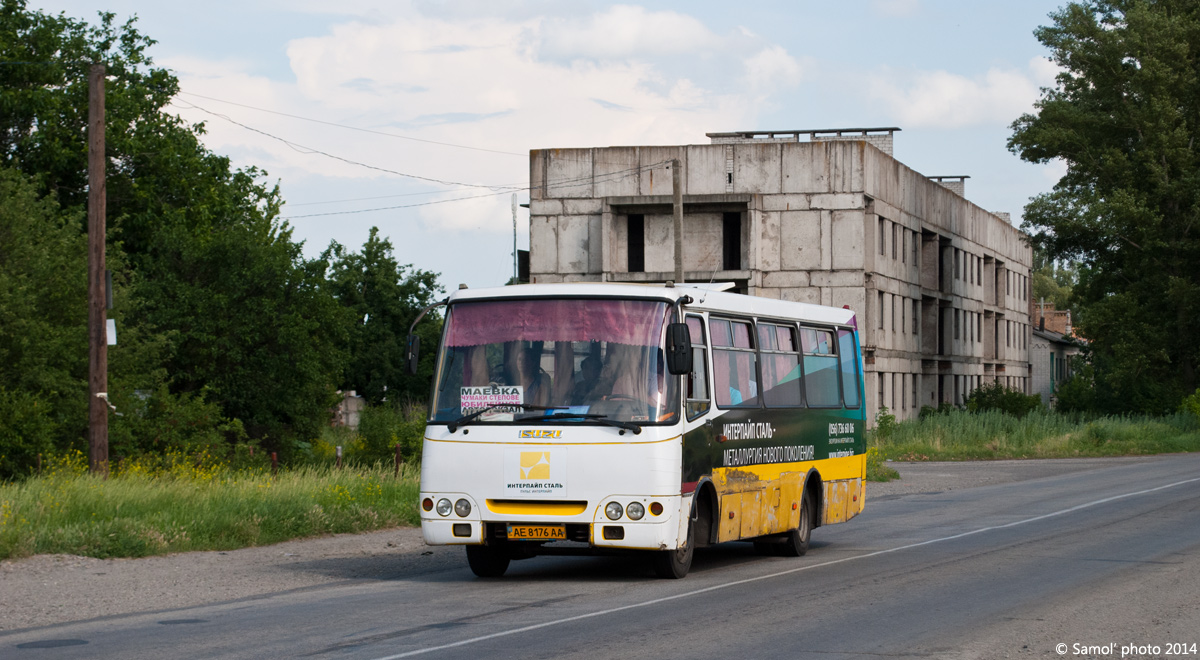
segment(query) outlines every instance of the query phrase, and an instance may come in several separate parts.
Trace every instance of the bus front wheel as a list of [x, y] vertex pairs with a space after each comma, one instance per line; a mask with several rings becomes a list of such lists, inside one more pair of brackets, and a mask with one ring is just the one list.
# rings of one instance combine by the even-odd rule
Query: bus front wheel
[[786, 533], [783, 544], [778, 548], [783, 556], [797, 557], [805, 555], [809, 547], [812, 525], [812, 511], [809, 497], [806, 491], [801, 499], [799, 527]]
[[673, 550], [656, 551], [654, 558], [654, 568], [658, 577], [668, 579], [679, 579], [685, 577], [689, 572], [694, 553], [695, 541], [694, 521], [689, 519], [684, 546]]
[[504, 552], [492, 547], [484, 545], [467, 545], [466, 552], [469, 566], [474, 574], [479, 577], [486, 578], [500, 577], [505, 573], [510, 562], [510, 558]]

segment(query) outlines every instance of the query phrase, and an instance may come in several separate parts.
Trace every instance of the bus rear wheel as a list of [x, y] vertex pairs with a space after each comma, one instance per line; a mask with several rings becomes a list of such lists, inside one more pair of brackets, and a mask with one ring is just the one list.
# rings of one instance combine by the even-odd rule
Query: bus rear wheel
[[511, 559], [505, 553], [497, 548], [484, 545], [467, 545], [466, 552], [469, 566], [476, 576], [484, 578], [493, 578], [502, 576], [506, 571]]
[[654, 557], [654, 568], [657, 576], [666, 579], [680, 579], [688, 575], [694, 554], [695, 540], [694, 521], [689, 519], [684, 546], [673, 550], [656, 551]]
[[801, 498], [800, 517], [798, 528], [791, 530], [785, 534], [784, 541], [777, 549], [782, 556], [798, 557], [805, 555], [809, 547], [812, 525], [812, 513], [809, 496], [805, 493]]

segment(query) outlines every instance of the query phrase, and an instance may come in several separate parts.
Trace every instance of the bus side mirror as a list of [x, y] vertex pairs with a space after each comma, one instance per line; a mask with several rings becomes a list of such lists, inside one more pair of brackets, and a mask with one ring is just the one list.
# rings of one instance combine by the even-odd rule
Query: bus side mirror
[[690, 373], [692, 369], [692, 349], [690, 339], [690, 331], [686, 323], [672, 323], [667, 326], [666, 349], [666, 359], [668, 370], [672, 375], [680, 375]]
[[406, 354], [408, 372], [413, 375], [417, 374], [419, 354], [420, 337], [414, 334], [409, 334], [407, 345], [407, 356]]

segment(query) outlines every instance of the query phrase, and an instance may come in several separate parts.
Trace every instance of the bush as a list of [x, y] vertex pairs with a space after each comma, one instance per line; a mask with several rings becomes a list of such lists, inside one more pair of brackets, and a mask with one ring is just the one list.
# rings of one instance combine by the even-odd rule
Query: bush
[[115, 403], [121, 416], [109, 415], [110, 457], [135, 458], [147, 453], [164, 454], [172, 451], [187, 454], [206, 452], [224, 456], [231, 446], [245, 440], [245, 433], [239, 420], [229, 420], [222, 415], [218, 404], [206, 400], [204, 394], [171, 394], [165, 385], [152, 393], [125, 397]]
[[1077, 360], [1072, 366], [1073, 376], [1057, 387], [1055, 409], [1061, 412], [1070, 413], [1097, 412], [1097, 400], [1094, 381], [1094, 370], [1091, 365]]
[[954, 404], [946, 402], [942, 402], [936, 407], [925, 405], [922, 406], [918, 414], [918, 420], [923, 420], [929, 417], [937, 415], [947, 415], [962, 409]]
[[1181, 413], [1191, 414], [1193, 416], [1198, 420], [1200, 420], [1200, 389], [1193, 393], [1193, 394], [1185, 398], [1181, 404], [1179, 409]]
[[1021, 418], [1033, 411], [1042, 408], [1042, 403], [1039, 395], [1027, 395], [1018, 390], [1005, 388], [1000, 382], [996, 381], [976, 388], [966, 398], [964, 406], [967, 411], [973, 413], [989, 411], [998, 411]]
[[874, 439], [881, 440], [888, 438], [898, 426], [897, 418], [892, 414], [886, 406], [882, 406], [876, 414], [875, 418], [874, 433]]
[[400, 443], [402, 460], [411, 463], [420, 462], [426, 417], [424, 408], [411, 403], [391, 404], [385, 402], [377, 406], [369, 406], [363, 411], [359, 428], [362, 444], [360, 459], [367, 463], [378, 461], [390, 461], [394, 459], [395, 445]]
[[400, 445], [402, 462], [413, 464], [420, 463], [426, 416], [424, 407], [414, 403], [393, 404], [385, 402], [379, 405], [366, 407], [362, 412], [358, 430], [342, 427], [327, 427], [308, 449], [311, 459], [318, 463], [327, 463], [336, 460], [336, 447], [343, 447], [343, 461], [364, 465], [378, 463], [391, 464], [394, 460], [396, 443]]
[[53, 448], [53, 439], [58, 428], [52, 416], [52, 406], [31, 393], [0, 388], [0, 482], [33, 472], [39, 454], [48, 456]]
[[867, 450], [866, 457], [866, 477], [867, 481], [880, 482], [885, 482], [900, 478], [899, 473], [894, 469], [886, 464], [886, 460], [882, 452], [877, 447], [872, 447]]

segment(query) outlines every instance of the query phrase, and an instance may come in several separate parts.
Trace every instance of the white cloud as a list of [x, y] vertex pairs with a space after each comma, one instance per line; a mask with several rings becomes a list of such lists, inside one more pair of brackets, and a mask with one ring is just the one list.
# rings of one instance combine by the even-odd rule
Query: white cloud
[[669, 11], [652, 12], [638, 6], [616, 5], [603, 12], [584, 17], [548, 20], [538, 31], [539, 52], [550, 58], [620, 59], [658, 55], [671, 55], [711, 51], [717, 48], [722, 40], [695, 18]]
[[[760, 103], [774, 90], [799, 82], [803, 68], [786, 50], [734, 29], [729, 37], [718, 37], [695, 18], [672, 12], [653, 12], [639, 7], [619, 6], [581, 17], [432, 16], [402, 4], [388, 7], [392, 14], [339, 23], [323, 36], [294, 39], [286, 47], [295, 81], [279, 81], [246, 73], [240, 63], [177, 59], [166, 63], [179, 73], [184, 91], [293, 114], [434, 141], [512, 152], [515, 156], [457, 149], [340, 130], [186, 96], [180, 99], [222, 113], [244, 124], [347, 159], [443, 180], [492, 184], [524, 183], [528, 176], [528, 149], [560, 146], [605, 146], [617, 144], [683, 144], [705, 142], [704, 132], [752, 124]], [[298, 175], [372, 180], [398, 187], [405, 179], [310, 153], [191, 109], [183, 111], [188, 121], [208, 121], [210, 148], [264, 166], [274, 176]], [[512, 231], [508, 195], [422, 207], [417, 213], [427, 226], [459, 231]], [[666, 71], [655, 64], [661, 56], [705, 52], [719, 43], [734, 44], [729, 80], [700, 82], [693, 69]], [[470, 196], [476, 189], [458, 189], [444, 197]]]
[[1008, 124], [1021, 114], [1030, 110], [1038, 95], [1038, 86], [1030, 76], [1018, 71], [991, 68], [982, 76], [968, 77], [943, 71], [921, 72], [907, 77], [897, 74], [874, 76], [870, 84], [870, 95], [888, 105], [900, 126], [953, 128], [982, 124]]
[[872, 0], [871, 5], [871, 12], [878, 13], [886, 16], [897, 17], [906, 17], [914, 15], [920, 10], [920, 4], [919, 0]]
[[766, 47], [745, 61], [746, 78], [752, 90], [759, 91], [772, 91], [784, 88], [792, 88], [801, 81], [803, 71], [800, 63], [783, 48], [777, 45]]

